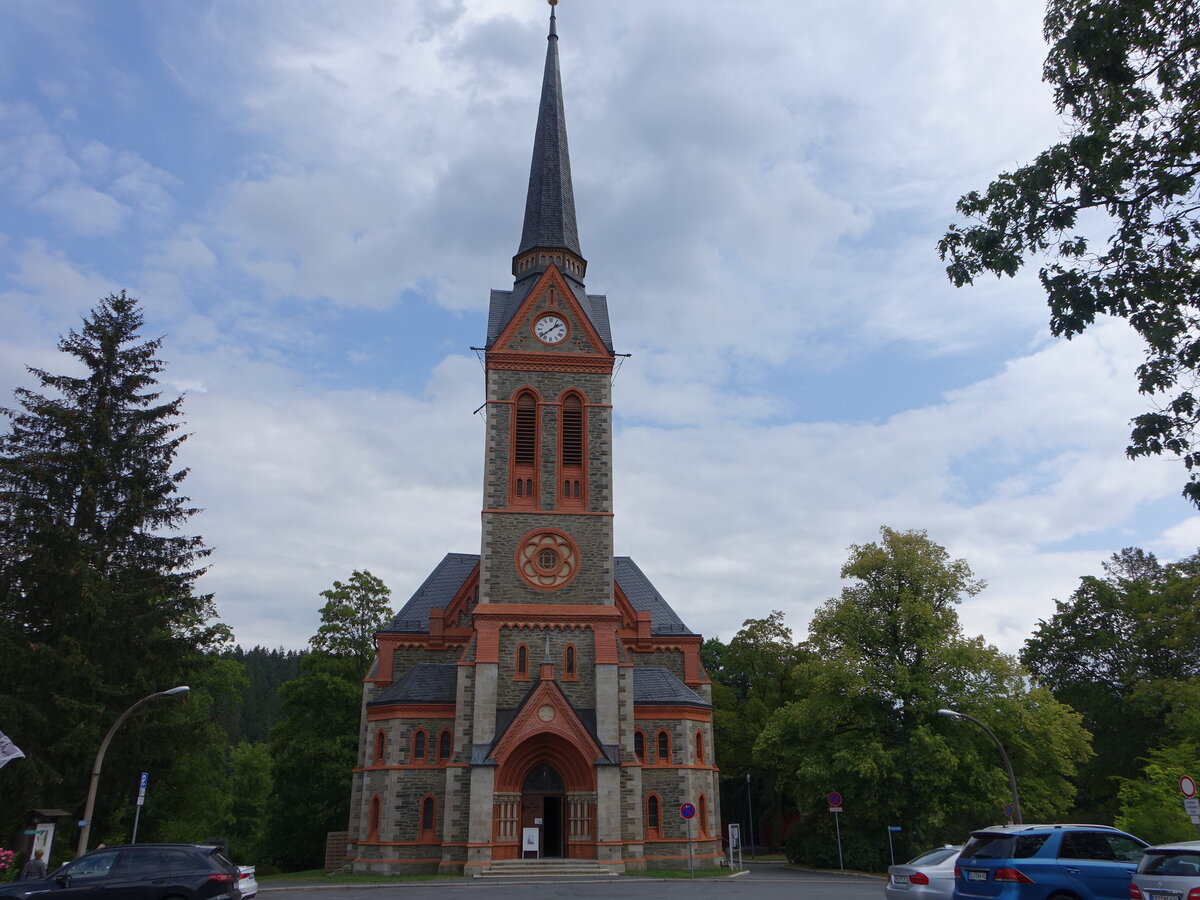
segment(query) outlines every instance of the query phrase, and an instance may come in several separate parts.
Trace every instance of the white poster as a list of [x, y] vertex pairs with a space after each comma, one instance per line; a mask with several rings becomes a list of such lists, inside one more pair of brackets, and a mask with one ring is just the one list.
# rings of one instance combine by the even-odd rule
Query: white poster
[[536, 827], [528, 827], [522, 829], [522, 856], [529, 851], [539, 855], [539, 835], [540, 829]]

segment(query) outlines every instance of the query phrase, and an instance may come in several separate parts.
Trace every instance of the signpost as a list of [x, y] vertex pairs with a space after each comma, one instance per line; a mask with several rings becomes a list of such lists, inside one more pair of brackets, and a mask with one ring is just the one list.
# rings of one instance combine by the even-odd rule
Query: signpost
[[895, 865], [894, 849], [893, 845], [892, 834], [894, 832], [898, 832], [902, 830], [900, 826], [887, 826], [889, 849], [891, 860], [891, 864]]
[[1184, 798], [1183, 803], [1185, 811], [1193, 824], [1200, 826], [1200, 798], [1197, 798], [1197, 786], [1195, 781], [1191, 776], [1183, 775], [1179, 780], [1180, 790]]
[[737, 870], [740, 871], [743, 867], [743, 860], [740, 831], [740, 825], [736, 823], [730, 823], [728, 827], [729, 859], [729, 865], [730, 869], [734, 869], [734, 858], [735, 852], [737, 859]]
[[144, 804], [148, 779], [148, 773], [143, 772], [140, 777], [139, 788], [136, 804], [135, 820], [132, 832], [131, 844], [136, 844], [140, 813]]
[[831, 791], [827, 796], [830, 813], [834, 814], [835, 822], [835, 828], [837, 835], [837, 839], [839, 863], [839, 869], [844, 870], [840, 831], [839, 814], [843, 811], [842, 802], [842, 795], [836, 791]]
[[695, 806], [689, 802], [684, 802], [680, 808], [680, 815], [685, 820], [687, 836], [689, 867], [689, 876], [694, 879], [694, 866], [691, 827], [691, 821], [696, 812]]

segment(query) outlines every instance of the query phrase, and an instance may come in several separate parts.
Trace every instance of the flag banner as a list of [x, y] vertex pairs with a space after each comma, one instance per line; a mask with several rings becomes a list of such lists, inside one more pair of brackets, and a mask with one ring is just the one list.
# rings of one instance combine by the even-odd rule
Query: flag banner
[[2, 733], [0, 733], [0, 768], [13, 759], [24, 758], [25, 754], [9, 739]]

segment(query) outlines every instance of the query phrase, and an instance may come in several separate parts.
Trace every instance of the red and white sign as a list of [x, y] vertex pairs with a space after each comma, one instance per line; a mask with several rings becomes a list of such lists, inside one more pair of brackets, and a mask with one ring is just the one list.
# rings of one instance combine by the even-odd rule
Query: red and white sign
[[1197, 794], [1197, 786], [1195, 780], [1188, 775], [1180, 776], [1179, 783], [1180, 790], [1184, 797], [1189, 798], [1194, 798]]

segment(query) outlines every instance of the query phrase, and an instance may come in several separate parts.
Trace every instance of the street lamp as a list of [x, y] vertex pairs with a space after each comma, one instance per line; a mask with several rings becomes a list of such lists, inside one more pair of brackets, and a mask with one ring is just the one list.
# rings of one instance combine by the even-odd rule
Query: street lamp
[[1009, 758], [1001, 742], [991, 730], [981, 721], [969, 715], [949, 709], [939, 709], [936, 714], [949, 717], [969, 720], [984, 730], [995, 743], [1000, 753], [1007, 775], [1012, 798], [1014, 817], [1015, 824], [1023, 824], [1016, 781]]
[[153, 699], [184, 694], [190, 690], [190, 686], [178, 686], [167, 690], [149, 695], [136, 702], [122, 713], [113, 724], [101, 743], [95, 760], [81, 828], [77, 851], [77, 857], [86, 853], [90, 834], [91, 822], [99, 778], [106, 750], [114, 734], [129, 715], [142, 705]]

